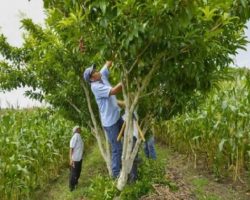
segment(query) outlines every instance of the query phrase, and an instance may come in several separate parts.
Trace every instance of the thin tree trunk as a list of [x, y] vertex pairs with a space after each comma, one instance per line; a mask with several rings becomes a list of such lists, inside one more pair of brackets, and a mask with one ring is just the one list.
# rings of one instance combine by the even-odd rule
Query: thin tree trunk
[[[90, 114], [93, 126], [92, 128], [92, 132], [94, 135], [97, 141], [98, 146], [101, 154], [103, 158], [106, 163], [108, 171], [110, 176], [112, 175], [111, 162], [111, 158], [109, 145], [106, 134], [103, 130], [105, 138], [101, 136], [102, 129], [100, 128], [99, 127], [95, 116], [92, 108], [91, 103], [89, 91], [87, 87], [83, 81], [81, 79], [81, 85], [85, 94], [87, 101], [88, 107]], [[103, 140], [105, 140], [105, 146], [103, 141]]]
[[124, 78], [125, 82], [123, 85], [123, 94], [126, 107], [125, 110], [126, 114], [126, 118], [125, 120], [126, 124], [126, 128], [125, 128], [123, 145], [122, 162], [122, 167], [119, 178], [118, 177], [117, 187], [121, 192], [127, 183], [128, 177], [133, 165], [134, 160], [138, 152], [141, 141], [141, 140], [138, 134], [138, 136], [137, 141], [133, 149], [133, 133], [134, 129], [133, 124], [133, 114], [138, 103], [139, 98], [140, 96], [148, 85], [154, 73], [159, 67], [158, 63], [156, 62], [155, 62], [148, 74], [143, 78], [142, 84], [134, 96], [133, 100], [132, 102], [129, 95], [128, 82], [129, 78], [127, 73]]
[[121, 168], [119, 179], [118, 177], [117, 187], [120, 191], [123, 190], [123, 189], [127, 182], [129, 174], [131, 171], [134, 159], [131, 158], [132, 149], [133, 141], [133, 125], [132, 116], [131, 114], [127, 114], [126, 117], [126, 126], [124, 134], [123, 150], [122, 157], [122, 170]]
[[128, 116], [130, 117], [126, 117], [126, 120], [131, 122], [127, 125], [127, 129], [125, 130], [124, 137], [124, 144], [126, 144], [123, 149], [122, 163], [122, 167], [119, 178], [117, 183], [117, 187], [120, 191], [124, 188], [126, 184], [130, 173], [133, 166], [134, 161], [139, 149], [139, 147], [141, 143], [141, 139], [138, 134], [138, 136], [137, 140], [133, 148], [133, 133], [134, 129], [133, 120], [133, 115]]

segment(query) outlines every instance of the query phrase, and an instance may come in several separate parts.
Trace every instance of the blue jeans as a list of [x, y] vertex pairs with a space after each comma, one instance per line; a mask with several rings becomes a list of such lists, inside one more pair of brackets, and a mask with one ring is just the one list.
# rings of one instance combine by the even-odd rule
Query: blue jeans
[[121, 117], [115, 124], [109, 127], [104, 127], [105, 132], [106, 131], [108, 138], [109, 141], [111, 145], [112, 161], [111, 160], [112, 176], [116, 179], [119, 175], [121, 167], [122, 146], [122, 145], [121, 141], [117, 141], [117, 138], [123, 124], [123, 121]]
[[155, 160], [156, 158], [156, 154], [154, 142], [154, 136], [152, 136], [147, 140], [146, 141], [144, 145], [144, 151], [147, 158], [150, 158]]

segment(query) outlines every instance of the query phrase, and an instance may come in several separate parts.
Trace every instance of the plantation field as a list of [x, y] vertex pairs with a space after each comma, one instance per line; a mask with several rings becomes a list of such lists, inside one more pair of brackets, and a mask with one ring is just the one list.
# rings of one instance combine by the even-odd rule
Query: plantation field
[[1, 111], [0, 118], [0, 145], [1, 149], [0, 154], [0, 199], [5, 200], [30, 199], [35, 190], [44, 186], [50, 180], [55, 179], [58, 175], [59, 171], [65, 164], [68, 159], [68, 145], [71, 133], [72, 124], [61, 117], [57, 114], [47, 110], [39, 109], [35, 110], [29, 110], [15, 111], [11, 110]]
[[241, 180], [242, 173], [247, 170], [249, 170], [250, 152], [250, 96], [249, 71], [247, 70], [233, 76], [234, 80], [221, 82], [219, 84], [219, 89], [214, 89], [206, 96], [206, 100], [202, 102], [196, 109], [181, 115], [176, 116], [170, 120], [161, 123], [161, 129], [164, 130], [159, 136], [163, 142], [165, 141], [179, 151], [187, 153], [193, 158], [195, 163], [202, 159], [204, 165], [214, 173], [218, 178], [226, 176], [231, 177], [234, 181]]

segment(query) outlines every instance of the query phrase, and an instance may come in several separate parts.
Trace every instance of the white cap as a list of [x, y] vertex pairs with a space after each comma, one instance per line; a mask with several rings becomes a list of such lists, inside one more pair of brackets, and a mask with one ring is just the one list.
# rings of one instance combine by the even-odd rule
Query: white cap
[[81, 128], [78, 126], [76, 126], [72, 129], [73, 133], [77, 132], [77, 129]]

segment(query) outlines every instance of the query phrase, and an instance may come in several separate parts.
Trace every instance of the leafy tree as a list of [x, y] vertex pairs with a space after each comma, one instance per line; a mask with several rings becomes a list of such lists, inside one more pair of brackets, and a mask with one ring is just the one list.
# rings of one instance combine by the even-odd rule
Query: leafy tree
[[[142, 139], [138, 139], [134, 149], [132, 149], [132, 134], [133, 130], [132, 121], [132, 114], [137, 109], [140, 114], [141, 126], [143, 131], [147, 130], [149, 120], [159, 114], [169, 116], [171, 115], [159, 112], [165, 109], [170, 110], [178, 104], [186, 103], [195, 90], [205, 91], [209, 89], [214, 80], [220, 78], [219, 72], [232, 62], [231, 55], [235, 55], [238, 48], [244, 48], [246, 41], [243, 32], [244, 24], [250, 15], [250, 0], [228, 0], [223, 2], [216, 0], [207, 1], [203, 0], [190, 1], [186, 0], [141, 0], [107, 1], [101, 0], [73, 1], [69, 0], [55, 1], [44, 0], [44, 5], [47, 15], [45, 27], [35, 24], [29, 19], [22, 19], [23, 27], [26, 31], [24, 44], [21, 48], [11, 47], [2, 35], [0, 39], [0, 51], [5, 60], [1, 64], [0, 78], [1, 77], [0, 87], [8, 90], [22, 86], [30, 86], [34, 89], [38, 88], [41, 92], [28, 91], [26, 95], [38, 99], [43, 99], [63, 112], [65, 116], [73, 120], [81, 121], [82, 125], [89, 126], [97, 140], [101, 151], [110, 172], [110, 157], [107, 140], [102, 140], [106, 135], [102, 133], [95, 104], [87, 86], [82, 79], [81, 74], [88, 65], [93, 62], [100, 64], [106, 59], [112, 59], [115, 63], [113, 81], [121, 80], [123, 85], [123, 96], [126, 106], [126, 124], [123, 149], [121, 174], [117, 186], [121, 191], [125, 185], [135, 157]], [[83, 52], [78, 50], [79, 38], [84, 42]]]

